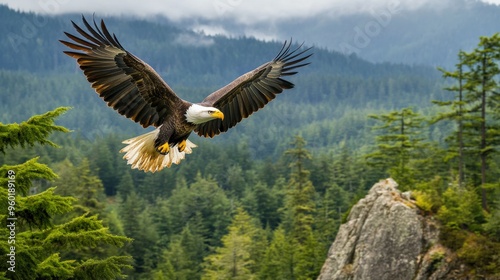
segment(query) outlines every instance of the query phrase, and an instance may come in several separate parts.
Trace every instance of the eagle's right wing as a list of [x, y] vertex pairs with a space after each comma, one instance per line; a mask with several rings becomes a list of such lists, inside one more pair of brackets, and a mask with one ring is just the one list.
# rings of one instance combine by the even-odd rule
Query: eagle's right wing
[[65, 33], [73, 42], [60, 40], [65, 45], [77, 51], [65, 51], [66, 54], [76, 59], [88, 80], [99, 95], [108, 105], [123, 115], [139, 123], [144, 127], [161, 125], [176, 104], [181, 100], [174, 92], [150, 66], [124, 49], [115, 36], [109, 33], [103, 21], [101, 21], [101, 30], [94, 21], [94, 29], [82, 15], [84, 25], [89, 32], [85, 31], [72, 21], [74, 28], [83, 38], [75, 36], [66, 32]]

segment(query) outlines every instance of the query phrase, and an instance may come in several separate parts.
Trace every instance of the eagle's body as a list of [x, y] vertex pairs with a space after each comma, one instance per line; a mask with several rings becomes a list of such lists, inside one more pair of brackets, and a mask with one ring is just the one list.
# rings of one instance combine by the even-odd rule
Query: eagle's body
[[80, 52], [64, 51], [70, 56], [75, 58], [94, 89], [105, 102], [119, 113], [139, 123], [144, 127], [155, 126], [156, 130], [125, 141], [126, 147], [120, 151], [125, 153], [124, 157], [133, 168], [154, 172], [178, 163], [196, 146], [187, 139], [193, 131], [203, 137], [213, 137], [227, 130], [265, 105], [285, 89], [291, 88], [295, 85], [279, 77], [296, 74], [292, 69], [304, 66], [309, 63], [298, 64], [312, 55], [304, 53], [310, 49], [298, 52], [299, 48], [290, 51], [291, 43], [285, 44], [275, 59], [241, 76], [226, 86], [209, 95], [201, 103], [192, 103], [179, 98], [163, 79], [147, 64], [124, 49], [115, 36], [109, 33], [102, 20], [100, 29], [95, 22], [93, 27], [83, 18], [87, 31], [85, 31], [73, 22], [73, 26], [84, 39], [64, 32], [74, 42], [60, 41], [65, 45]]

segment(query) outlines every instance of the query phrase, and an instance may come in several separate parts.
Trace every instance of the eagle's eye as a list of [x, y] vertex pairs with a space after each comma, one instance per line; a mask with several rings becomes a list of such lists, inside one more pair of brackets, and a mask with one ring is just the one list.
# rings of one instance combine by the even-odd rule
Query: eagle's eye
[[212, 115], [215, 111], [210, 110], [209, 109], [208, 114]]

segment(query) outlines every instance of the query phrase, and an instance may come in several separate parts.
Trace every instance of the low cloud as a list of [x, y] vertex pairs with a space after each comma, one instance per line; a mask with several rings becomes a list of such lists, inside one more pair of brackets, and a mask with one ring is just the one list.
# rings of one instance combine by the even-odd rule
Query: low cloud
[[214, 40], [211, 38], [198, 34], [197, 34], [184, 33], [180, 34], [175, 38], [174, 43], [186, 46], [205, 47], [209, 46], [213, 44], [214, 44]]
[[[47, 14], [76, 13], [95, 13], [99, 15], [132, 15], [145, 18], [155, 15], [164, 16], [173, 21], [183, 21], [195, 18], [207, 20], [230, 20], [239, 24], [247, 25], [271, 23], [279, 21], [300, 18], [309, 18], [321, 14], [326, 14], [334, 17], [359, 13], [369, 13], [375, 10], [384, 8], [390, 5], [397, 5], [403, 9], [417, 9], [423, 7], [441, 6], [445, 3], [457, 0], [444, 0], [440, 1], [424, 0], [338, 0], [334, 1], [330, 0], [304, 1], [300, 0], [278, 0], [274, 1], [264, 0], [209, 0], [205, 1], [191, 0], [178, 1], [168, 0], [145, 0], [138, 2], [134, 0], [112, 0], [108, 1], [96, 0], [89, 0], [85, 1], [79, 0], [0, 0], [0, 3], [5, 4], [14, 9]], [[500, 0], [483, 0], [490, 3], [495, 2], [499, 4]]]

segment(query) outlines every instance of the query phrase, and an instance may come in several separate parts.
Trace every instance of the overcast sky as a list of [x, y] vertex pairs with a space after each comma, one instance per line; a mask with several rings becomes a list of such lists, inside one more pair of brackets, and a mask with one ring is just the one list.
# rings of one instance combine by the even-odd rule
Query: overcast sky
[[[14, 9], [18, 9], [22, 11], [33, 11], [39, 13], [57, 14], [73, 12], [82, 13], [95, 13], [102, 16], [109, 15], [135, 15], [141, 17], [147, 17], [153, 15], [162, 15], [174, 21], [196, 18], [209, 19], [231, 19], [241, 24], [261, 24], [267, 22], [271, 23], [280, 20], [301, 17], [313, 17], [321, 13], [329, 13], [333, 16], [341, 14], [349, 14], [361, 12], [368, 12], [393, 6], [403, 9], [413, 9], [423, 6], [434, 6], [439, 7], [440, 3], [454, 0], [318, 0], [314, 1], [300, 0], [196, 0], [139, 0], [51, 0], [0, 0], [0, 3], [5, 4]], [[485, 2], [500, 4], [500, 0], [481, 0]]]
[[[0, 4], [5, 4], [14, 9], [45, 14], [80, 13], [94, 13], [99, 17], [114, 15], [130, 15], [141, 18], [146, 18], [157, 15], [164, 16], [175, 22], [182, 22], [188, 28], [209, 35], [220, 34], [230, 36], [246, 35], [266, 40], [271, 40], [279, 38], [276, 25], [284, 20], [320, 17], [327, 16], [333, 18], [343, 15], [359, 13], [376, 13], [380, 11], [392, 10], [397, 12], [427, 7], [439, 9], [459, 0], [317, 0], [313, 1], [303, 0], [166, 0], [43, 0], [0, 0]], [[477, 0], [500, 5], [500, 0]], [[228, 27], [228, 21], [232, 23]]]

